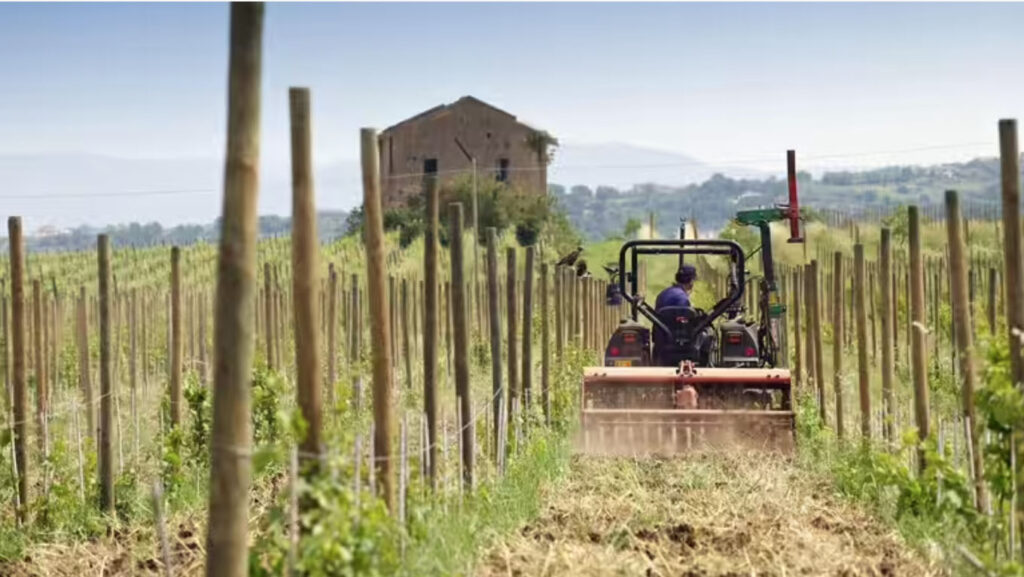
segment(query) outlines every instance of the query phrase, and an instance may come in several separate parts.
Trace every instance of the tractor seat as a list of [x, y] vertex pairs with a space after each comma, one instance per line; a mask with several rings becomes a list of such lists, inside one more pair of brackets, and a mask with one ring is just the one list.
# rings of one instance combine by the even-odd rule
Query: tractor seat
[[688, 307], [665, 307], [656, 311], [657, 316], [669, 329], [672, 333], [671, 337], [659, 328], [654, 327], [654, 354], [657, 366], [676, 366], [683, 361], [691, 361], [703, 365], [701, 351], [705, 348], [706, 330], [696, 335], [693, 330], [702, 314], [694, 308]]

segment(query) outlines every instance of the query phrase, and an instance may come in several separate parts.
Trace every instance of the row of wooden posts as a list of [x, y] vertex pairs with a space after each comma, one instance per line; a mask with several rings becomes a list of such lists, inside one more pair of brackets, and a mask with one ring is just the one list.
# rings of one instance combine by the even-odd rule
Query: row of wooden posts
[[[850, 263], [841, 252], [835, 252], [830, 260], [820, 258], [788, 271], [792, 317], [794, 378], [797, 388], [808, 387], [816, 393], [822, 423], [832, 422], [839, 438], [844, 438], [846, 413], [843, 404], [844, 349], [853, 339], [857, 354], [856, 368], [861, 438], [872, 439], [872, 410], [870, 364], [877, 348], [881, 350], [882, 436], [891, 443], [896, 440], [894, 377], [901, 333], [898, 306], [901, 283], [909, 305], [906, 326], [913, 393], [913, 414], [919, 438], [926, 439], [933, 435], [934, 424], [929, 401], [928, 341], [931, 337], [933, 362], [938, 362], [939, 337], [943, 330], [939, 313], [944, 286], [953, 316], [948, 338], [952, 359], [951, 367], [961, 391], [961, 419], [964, 424], [968, 470], [974, 486], [976, 506], [984, 508], [987, 502], [979, 434], [982, 428], [975, 415], [974, 390], [978, 379], [974, 345], [976, 322], [973, 317], [976, 293], [984, 292], [986, 325], [993, 335], [997, 329], [997, 309], [1004, 309], [1011, 352], [1012, 373], [1015, 382], [1021, 382], [1020, 338], [1016, 333], [1024, 324], [1024, 299], [1022, 294], [1019, 160], [1015, 121], [1005, 120], [999, 124], [1003, 178], [1002, 197], [1002, 222], [1004, 258], [1002, 273], [990, 262], [970, 262], [964, 236], [965, 225], [957, 192], [946, 192], [944, 223], [947, 230], [947, 254], [926, 264], [921, 245], [921, 214], [916, 206], [909, 207], [907, 261], [904, 267], [894, 256], [892, 231], [881, 228], [877, 268], [868, 265], [863, 244], [855, 243], [851, 274], [845, 269]], [[824, 374], [822, 332], [826, 316], [830, 317], [832, 333], [832, 417], [826, 395], [829, 375]], [[875, 346], [875, 319], [879, 324], [880, 347]], [[852, 280], [849, 300], [844, 298], [848, 279]], [[916, 461], [924, 467], [923, 454]]]
[[[411, 348], [423, 342], [425, 406], [430, 451], [436, 451], [438, 295], [441, 290], [437, 250], [438, 207], [436, 181], [428, 183], [428, 203], [433, 215], [428, 231], [421, 305], [409, 292], [409, 279], [383, 287], [379, 255], [383, 240], [374, 236], [374, 203], [379, 217], [379, 186], [367, 186], [367, 288], [361, 291], [356, 275], [351, 276], [349, 305], [338, 306], [338, 273], [330, 266], [326, 288], [320, 284], [311, 181], [307, 171], [299, 170], [295, 190], [291, 307], [285, 306], [285, 293], [268, 264], [262, 295], [252, 282], [246, 308], [236, 309], [237, 300], [224, 298], [225, 286], [241, 281], [222, 260], [219, 264], [214, 343], [214, 429], [211, 500], [231, 501], [240, 489], [227, 490], [217, 475], [240, 476], [243, 468], [237, 457], [247, 447], [248, 412], [220, 399], [224, 381], [241, 377], [226, 369], [225, 332], [241, 328], [249, 331], [250, 339], [262, 332], [268, 366], [282, 370], [287, 327], [294, 327], [297, 402], [309, 426], [300, 451], [314, 467], [323, 453], [323, 399], [332, 399], [337, 356], [337, 314], [340, 308], [350, 335], [348, 361], [357, 363], [364, 297], [368, 302], [374, 374], [375, 456], [391, 456], [393, 388], [379, 383], [394, 383], [394, 334], [402, 334], [407, 386], [412, 381]], [[539, 296], [541, 405], [544, 416], [550, 417], [551, 340], [558, 357], [564, 355], [567, 342], [598, 350], [615, 320], [613, 312], [601, 306], [604, 287], [594, 278], [579, 279], [567, 268], [553, 270], [543, 261], [535, 274], [536, 249], [527, 247], [521, 280], [513, 248], [506, 253], [505, 308], [501, 306], [496, 232], [490, 229], [487, 238], [487, 314], [477, 333], [490, 332], [494, 383], [495, 454], [509, 430], [498, 427], [520, 408], [527, 411], [533, 402], [535, 295]], [[83, 287], [77, 308], [76, 333], [85, 406], [99, 405], [97, 442], [101, 509], [113, 510], [114, 441], [119, 421], [114, 415], [118, 398], [113, 380], [117, 308], [121, 306], [131, 338], [131, 391], [136, 391], [136, 326], [141, 327], [143, 380], [151, 376], [146, 340], [160, 294], [143, 292], [141, 322], [136, 321], [139, 308], [136, 295], [113, 295], [111, 277], [111, 249], [108, 236], [100, 234], [97, 247], [98, 289], [93, 315], [99, 322], [99, 399], [92, 398], [88, 330], [89, 304]], [[30, 332], [25, 318], [24, 251], [20, 218], [9, 220], [12, 310], [10, 331], [15, 452], [19, 491], [18, 517], [26, 521], [30, 467], [26, 446], [28, 381], [26, 336], [36, 336], [35, 354], [60, 351], [61, 338], [47, 345], [38, 340], [43, 331]], [[472, 486], [475, 437], [469, 376], [467, 298], [471, 284], [464, 277], [461, 205], [450, 207], [450, 280], [444, 284], [445, 316], [449, 324], [449, 358], [453, 358], [461, 437], [464, 485]], [[199, 369], [206, 369], [205, 315], [210, 302], [204, 290], [182, 288], [182, 251], [176, 247], [171, 250], [168, 338], [170, 426], [181, 425], [184, 352], [183, 299], [198, 311]], [[308, 167], [308, 104], [308, 91], [292, 90], [293, 150], [304, 150], [296, 165]], [[392, 458], [374, 458], [382, 496], [393, 507]], [[43, 403], [40, 438], [45, 439], [47, 388], [39, 386], [36, 397]], [[322, 381], [320, 338], [328, 341], [327, 379]], [[501, 368], [502, 321], [508, 326], [506, 366]], [[410, 305], [423, 313], [422, 339], [416, 339], [419, 314], [406, 315]], [[402, 310], [403, 322], [392, 321], [395, 310]], [[45, 369], [38, 368], [37, 377], [45, 384]], [[225, 217], [225, 239], [233, 230]], [[363, 139], [371, 141], [377, 136], [367, 131]], [[229, 178], [228, 197], [235, 188]], [[505, 407], [504, 390], [512, 404]], [[389, 308], [383, 295], [392, 295]]]
[[[244, 575], [247, 569], [248, 495], [250, 480], [250, 385], [257, 323], [256, 216], [263, 8], [260, 4], [236, 4], [231, 7], [231, 43], [226, 174], [214, 320], [212, 460], [207, 570], [208, 575]], [[315, 472], [323, 448], [322, 367], [318, 312], [319, 260], [314, 211], [308, 90], [294, 88], [290, 94], [293, 166], [292, 323], [295, 339], [297, 401], [309, 428], [301, 446], [309, 472]], [[377, 132], [366, 128], [361, 134], [365, 221], [366, 275], [373, 395], [375, 469], [382, 498], [395, 511], [394, 431], [396, 350], [392, 327], [409, 325], [392, 319], [385, 258]], [[517, 402], [532, 403], [532, 369], [518, 374], [518, 367], [532, 368], [532, 324], [534, 251], [527, 249], [523, 297], [522, 361], [516, 356], [517, 282], [507, 277], [508, 383], [504, 383], [500, 359], [501, 323], [496, 234], [487, 231], [487, 321], [481, 321], [491, 339], [496, 447], [504, 445], [501, 424]], [[451, 339], [464, 486], [473, 487], [476, 433], [469, 359], [469, 301], [476, 282], [466, 282], [462, 205], [449, 206]], [[1015, 121], [999, 123], [1003, 170], [1004, 294], [1014, 380], [1022, 382], [1021, 342], [1013, 332], [1024, 326], [1024, 279], [1021, 274], [1019, 162]], [[975, 380], [966, 262], [958, 197], [947, 193], [950, 279], [955, 333], [974, 480], [980, 504], [983, 488], [972, 394]], [[827, 287], [820, 287], [822, 263], [816, 260], [788, 273], [792, 281], [796, 371], [817, 394], [822, 417], [826, 417], [822, 305]], [[22, 518], [28, 498], [26, 360], [27, 356], [23, 242], [20, 219], [10, 219], [12, 382], [16, 457]], [[564, 353], [563, 343], [574, 339], [585, 348], [601, 348], [614, 320], [614, 310], [602, 306], [601, 287], [593, 280], [580, 281], [564, 270], [554, 274], [555, 354]], [[98, 238], [99, 396], [100, 505], [107, 512], [113, 508], [112, 309], [109, 238]], [[428, 424], [429, 447], [436, 447], [440, 268], [437, 242], [440, 214], [436, 180], [428, 178], [423, 303], [424, 410]], [[926, 350], [925, 281], [918, 210], [909, 210], [910, 342], [916, 424], [922, 439], [930, 435]], [[883, 407], [890, 423], [894, 343], [896, 339], [891, 235], [883, 231], [879, 268]], [[862, 437], [870, 438], [871, 401], [867, 378], [866, 267], [863, 247], [856, 247], [853, 262], [855, 339], [857, 344]], [[170, 397], [172, 422], [180, 422], [182, 344], [180, 288], [172, 293]], [[549, 400], [548, 266], [541, 262], [542, 406]], [[832, 308], [834, 365], [841, 364], [842, 306]], [[277, 335], [265, 339], [268, 361], [279, 367], [284, 358]], [[833, 260], [834, 293], [844, 290], [843, 258]], [[264, 308], [263, 326], [284, 329], [271, 305]], [[172, 250], [172, 279], [180, 279], [180, 251]], [[37, 357], [42, 350], [41, 331], [35, 331]], [[837, 423], [844, 418], [841, 402], [835, 409]], [[512, 407], [503, 406], [506, 390]], [[797, 320], [801, 310], [811, 318]]]

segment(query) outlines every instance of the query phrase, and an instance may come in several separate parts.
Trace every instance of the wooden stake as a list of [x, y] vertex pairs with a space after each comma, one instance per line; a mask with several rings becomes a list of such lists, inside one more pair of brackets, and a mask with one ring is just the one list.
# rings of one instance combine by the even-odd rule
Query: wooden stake
[[45, 457], [48, 453], [48, 384], [46, 370], [44, 337], [45, 333], [44, 322], [42, 314], [44, 306], [40, 280], [36, 278], [33, 282], [33, 326], [36, 393], [36, 417], [38, 449]]
[[467, 491], [473, 487], [473, 481], [475, 428], [472, 418], [472, 410], [468, 356], [468, 342], [466, 298], [466, 284], [464, 279], [463, 230], [463, 212], [461, 203], [453, 203], [451, 207], [449, 237], [451, 273], [455, 369], [456, 392], [459, 398], [460, 429], [463, 483]]
[[526, 248], [523, 291], [523, 319], [522, 342], [522, 386], [521, 403], [525, 411], [529, 412], [532, 405], [532, 381], [533, 373], [532, 350], [533, 304], [533, 278], [535, 247], [529, 246]]
[[402, 277], [400, 285], [400, 302], [399, 307], [400, 321], [397, 325], [401, 328], [402, 342], [402, 354], [404, 358], [404, 378], [406, 390], [411, 390], [412, 386], [412, 354], [410, 338], [410, 323], [411, 321], [409, 312], [410, 304], [410, 300], [408, 286], [408, 279]]
[[891, 231], [887, 228], [882, 228], [880, 244], [881, 318], [882, 355], [881, 378], [883, 405], [883, 437], [890, 443], [895, 442], [895, 399], [893, 385], [895, 341], [894, 318], [895, 304], [893, 300], [894, 293], [892, 284], [893, 274], [891, 242]]
[[297, 379], [296, 384], [297, 402], [307, 426], [305, 436], [299, 446], [303, 454], [303, 474], [307, 479], [313, 476], [319, 468], [318, 464], [323, 454], [321, 368], [317, 298], [319, 262], [319, 246], [314, 195], [309, 89], [292, 87], [289, 91], [292, 163], [292, 212], [293, 224], [291, 228], [292, 248], [292, 297]]
[[374, 441], [375, 467], [380, 476], [383, 498], [390, 512], [395, 513], [394, 476], [391, 445], [393, 432], [392, 384], [394, 380], [390, 328], [390, 316], [386, 300], [384, 231], [382, 218], [378, 136], [376, 130], [365, 128], [361, 130], [361, 150], [364, 197], [364, 232], [365, 236], [368, 284], [367, 288], [370, 305], [370, 323], [373, 358], [373, 399], [375, 428]]
[[801, 310], [803, 307], [801, 301], [801, 290], [803, 285], [801, 278], [801, 267], [796, 267], [792, 274], [792, 303], [795, 351], [794, 356], [794, 389], [798, 391], [801, 390], [803, 382], [803, 345], [801, 333]]
[[171, 306], [171, 363], [170, 386], [170, 418], [172, 427], [177, 427], [181, 425], [182, 382], [182, 363], [184, 342], [182, 336], [182, 313], [181, 272], [180, 268], [181, 252], [180, 247], [174, 246], [171, 251], [171, 283], [172, 287]]
[[855, 244], [854, 249], [854, 294], [856, 333], [858, 356], [859, 390], [859, 396], [861, 415], [861, 435], [863, 440], [868, 441], [871, 437], [871, 418], [868, 357], [866, 299], [865, 293], [867, 289], [865, 285], [866, 275], [864, 253], [864, 248], [862, 244]]
[[[909, 206], [908, 210], [909, 226], [911, 305], [911, 319], [913, 324], [911, 356], [915, 398], [915, 415], [919, 438], [922, 442], [929, 437], [929, 408], [925, 338], [928, 330], [925, 324], [925, 306], [923, 264], [921, 252], [920, 225], [919, 212], [917, 206]], [[923, 469], [925, 465], [923, 451], [919, 451], [919, 466]]]
[[434, 175], [429, 175], [425, 181], [426, 205], [426, 227], [424, 241], [425, 270], [424, 275], [425, 284], [424, 289], [424, 407], [427, 424], [427, 458], [429, 462], [429, 476], [431, 490], [437, 490], [437, 458], [438, 454], [437, 441], [437, 399], [438, 361], [438, 309], [439, 251], [438, 247], [439, 219], [439, 191], [437, 179]]
[[242, 577], [248, 574], [248, 503], [250, 483], [251, 409], [250, 392], [254, 343], [252, 312], [255, 305], [257, 253], [260, 120], [260, 97], [264, 6], [260, 3], [231, 4], [227, 146], [221, 235], [219, 243], [214, 331], [213, 420], [212, 424], [210, 488], [206, 570], [207, 577]]
[[541, 355], [542, 359], [541, 374], [541, 401], [546, 425], [550, 425], [550, 396], [549, 392], [550, 384], [549, 310], [548, 271], [548, 263], [544, 262], [540, 266], [541, 324]]
[[328, 274], [327, 305], [327, 356], [328, 364], [326, 386], [326, 395], [329, 411], [334, 411], [336, 406], [336, 395], [335, 390], [337, 379], [337, 360], [338, 356], [337, 345], [337, 328], [338, 320], [337, 316], [338, 292], [338, 279], [334, 264], [330, 262]]
[[274, 328], [275, 324], [274, 317], [273, 292], [271, 264], [268, 262], [264, 264], [264, 286], [265, 316], [266, 360], [268, 367], [272, 372], [275, 368], [274, 335]]
[[140, 454], [139, 423], [137, 380], [137, 296], [136, 289], [132, 287], [130, 295], [129, 322], [130, 340], [129, 374], [130, 396], [130, 404], [133, 432], [133, 449], [134, 463], [138, 465]]
[[[977, 423], [974, 404], [975, 371], [973, 337], [971, 327], [971, 313], [967, 291], [967, 265], [966, 248], [963, 239], [959, 197], [955, 191], [946, 191], [946, 219], [950, 256], [951, 283], [955, 336], [962, 383], [962, 408], [965, 421], [971, 424]], [[970, 463], [971, 475], [975, 485], [975, 498], [977, 505], [985, 502], [985, 491], [982, 454], [978, 446], [978, 431], [973, 425], [967, 425], [969, 451], [972, 458]]]
[[12, 339], [13, 418], [15, 463], [18, 474], [18, 488], [19, 504], [17, 515], [19, 522], [24, 525], [28, 522], [29, 484], [29, 468], [26, 449], [27, 429], [27, 398], [25, 336], [26, 324], [24, 304], [24, 250], [21, 217], [10, 217], [8, 221], [12, 307], [11, 332]]
[[492, 392], [492, 411], [495, 424], [494, 453], [499, 462], [502, 450], [506, 442], [501, 425], [504, 415], [504, 396], [502, 380], [502, 347], [500, 301], [500, 289], [498, 278], [497, 246], [498, 242], [497, 232], [494, 227], [488, 227], [486, 231], [487, 245], [487, 286], [491, 352]]
[[113, 398], [111, 337], [110, 252], [109, 237], [102, 233], [98, 238], [99, 313], [100, 329], [100, 385], [101, 385], [99, 452], [100, 511], [113, 515], [115, 506], [113, 486], [114, 482], [112, 433], [113, 425], [112, 404]]
[[818, 390], [820, 418], [822, 427], [827, 425], [827, 405], [825, 397], [825, 386], [823, 374], [823, 359], [821, 309], [818, 287], [818, 260], [812, 260], [810, 264], [810, 273], [806, 280], [810, 290], [808, 291], [811, 300], [810, 312], [813, 318], [808, 349], [808, 354], [814, 353], [814, 379]]
[[[507, 309], [506, 320], [508, 324], [507, 335], [507, 349], [508, 395], [511, 411], [511, 401], [519, 396], [518, 383], [518, 369], [516, 315], [517, 296], [516, 291], [516, 251], [514, 247], [508, 247], [506, 251], [506, 292], [507, 296], [506, 305]], [[514, 412], [510, 414], [510, 420], [514, 420], [516, 416]]]
[[832, 331], [833, 349], [833, 378], [835, 401], [835, 425], [837, 437], [842, 442], [845, 433], [843, 393], [842, 386], [843, 370], [842, 366], [843, 356], [843, 294], [844, 290], [843, 259], [842, 253], [836, 251], [834, 255], [834, 261], [832, 277], [833, 283]]

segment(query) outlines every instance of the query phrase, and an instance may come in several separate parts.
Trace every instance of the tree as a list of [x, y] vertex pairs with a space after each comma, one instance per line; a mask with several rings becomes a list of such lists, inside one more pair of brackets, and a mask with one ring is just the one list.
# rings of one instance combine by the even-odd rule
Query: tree
[[593, 197], [593, 193], [589, 187], [584, 185], [573, 185], [570, 190], [570, 195], [574, 197], [585, 197], [589, 199]]
[[635, 238], [641, 229], [642, 224], [640, 220], [634, 217], [630, 217], [626, 222], [623, 233], [626, 238]]

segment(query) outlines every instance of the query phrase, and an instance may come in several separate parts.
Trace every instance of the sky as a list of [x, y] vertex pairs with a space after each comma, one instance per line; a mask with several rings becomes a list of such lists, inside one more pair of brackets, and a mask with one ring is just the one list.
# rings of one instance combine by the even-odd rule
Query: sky
[[[269, 4], [265, 14], [262, 149], [266, 181], [283, 181], [288, 169], [287, 87], [306, 86], [312, 90], [316, 166], [357, 159], [359, 127], [385, 127], [435, 105], [472, 94], [553, 133], [565, 143], [622, 143], [688, 155], [713, 165], [781, 169], [782, 151], [795, 147], [805, 166], [870, 166], [884, 164], [931, 163], [997, 154], [997, 119], [1024, 116], [1023, 34], [1024, 4], [738, 4], [512, 3]], [[226, 4], [117, 4], [0, 4], [0, 157], [38, 156], [58, 159], [40, 170], [61, 172], [60, 157], [83, 154], [133, 159], [207, 159], [217, 168], [223, 156], [226, 100], [228, 9]], [[155, 190], [170, 183], [147, 181], [145, 169], [116, 185], [128, 190]], [[287, 187], [277, 186], [260, 207], [276, 211], [287, 208]], [[219, 167], [193, 182], [173, 185], [218, 189]], [[98, 176], [95, 182], [76, 182], [75, 192], [113, 187]], [[21, 183], [0, 181], [0, 197], [20, 193]], [[358, 198], [349, 193], [324, 203], [344, 209]], [[33, 213], [44, 217], [53, 202], [32, 205]]]

